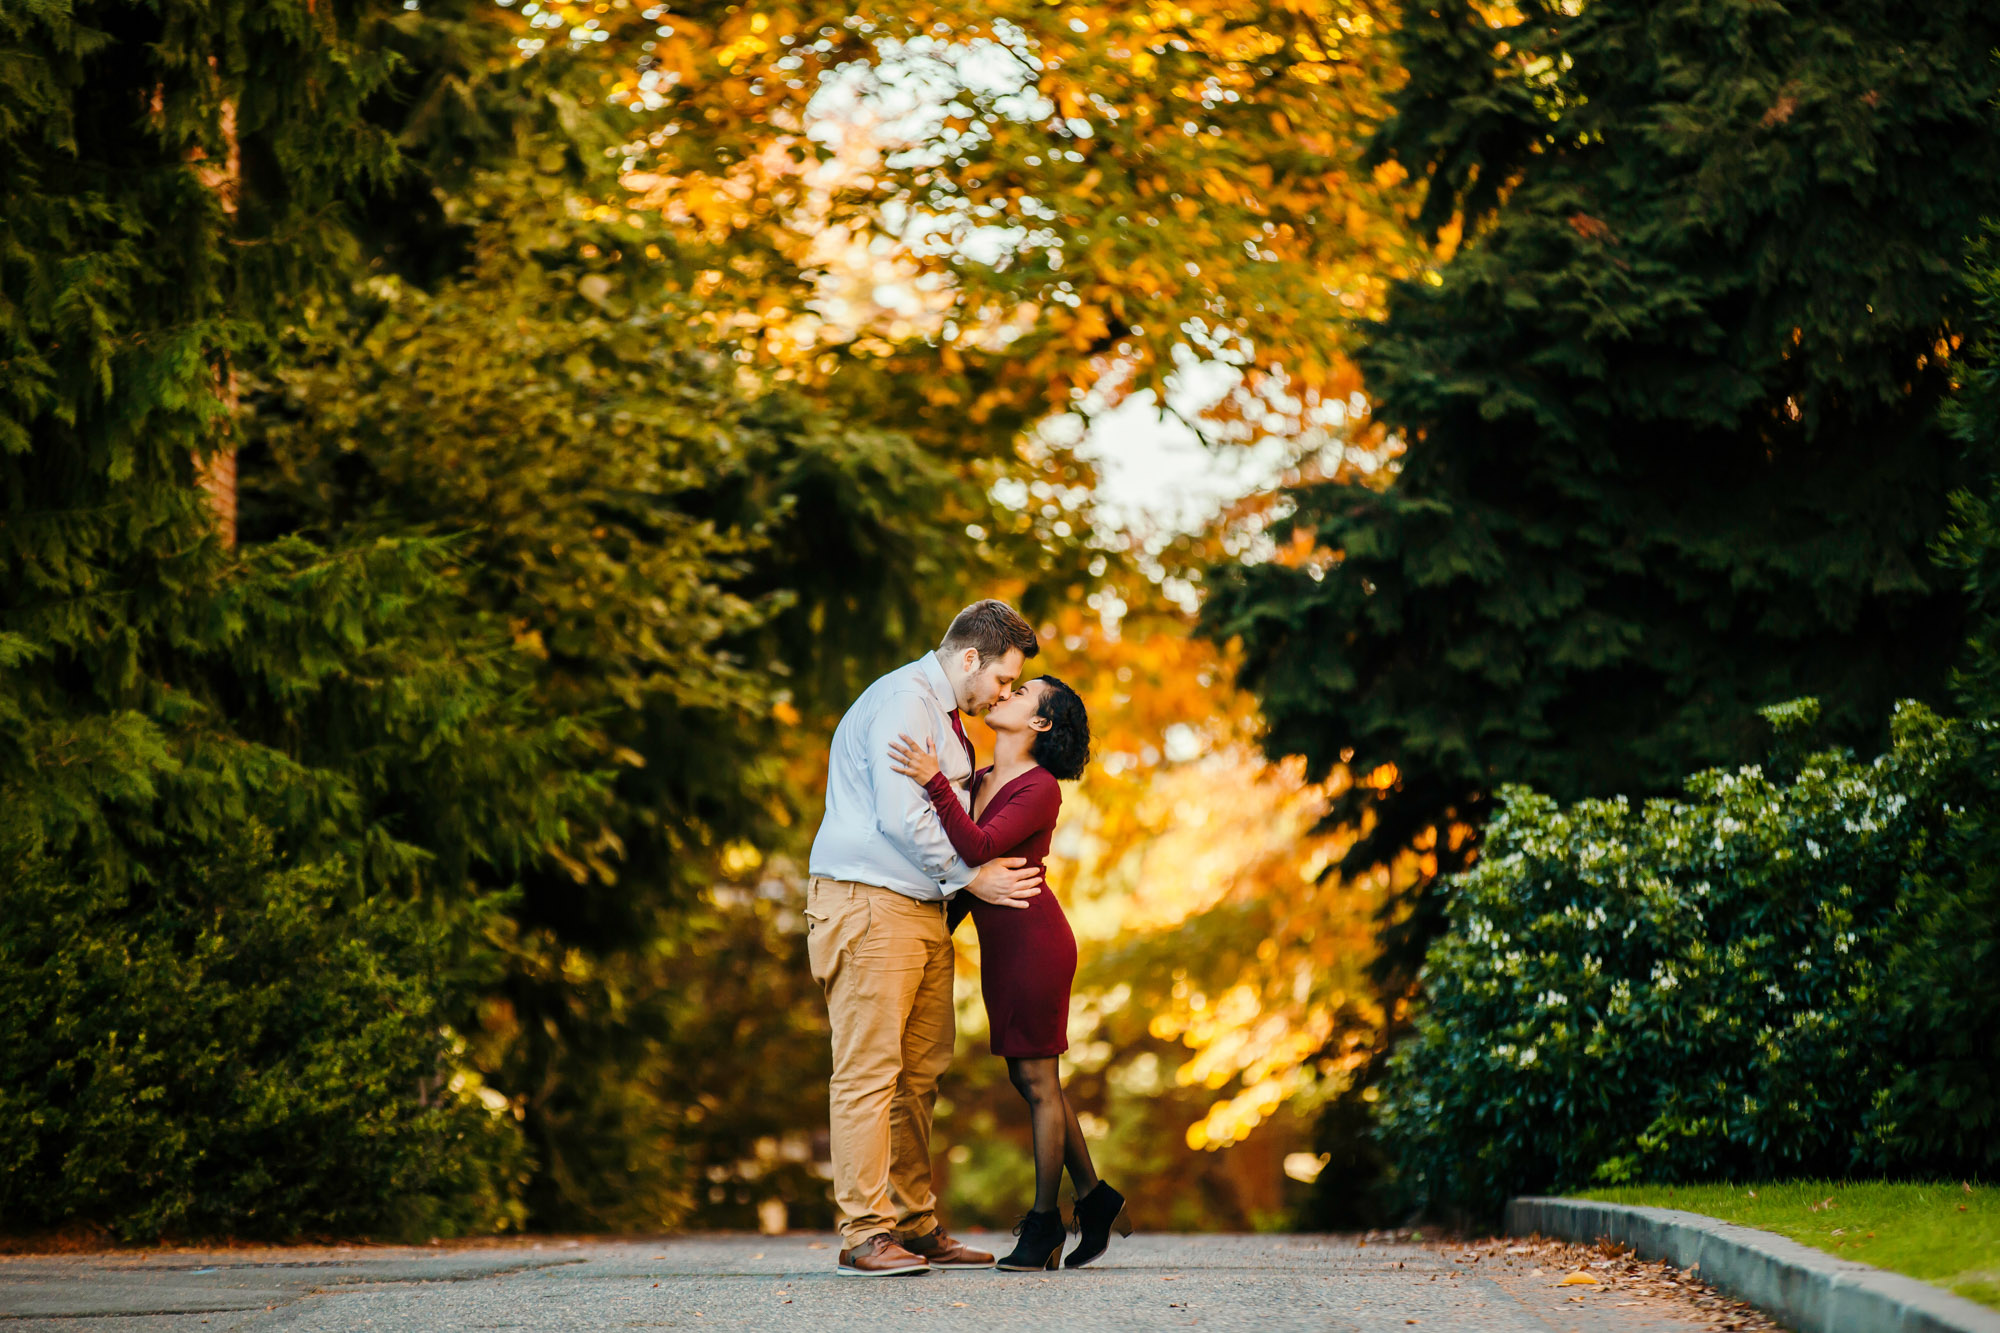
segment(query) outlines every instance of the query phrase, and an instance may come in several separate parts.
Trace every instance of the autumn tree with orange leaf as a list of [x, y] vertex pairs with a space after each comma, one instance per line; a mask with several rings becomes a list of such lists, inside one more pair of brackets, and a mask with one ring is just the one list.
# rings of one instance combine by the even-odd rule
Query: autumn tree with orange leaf
[[[259, 380], [246, 521], [253, 538], [305, 524], [374, 532], [427, 524], [474, 531], [472, 593], [540, 663], [545, 707], [600, 719], [598, 746], [618, 780], [596, 835], [524, 879], [510, 982], [481, 1008], [474, 1057], [521, 1111], [544, 1165], [530, 1199], [537, 1218], [566, 1225], [662, 1223], [689, 1214], [742, 1226], [762, 1191], [812, 1215], [804, 1163], [770, 1167], [752, 1148], [814, 1118], [807, 1079], [769, 1087], [759, 1069], [818, 1058], [785, 957], [780, 866], [810, 822], [824, 731], [866, 674], [918, 649], [958, 602], [1001, 581], [1035, 617], [1060, 617], [1115, 582], [1135, 608], [1158, 602], [1157, 578], [1197, 572], [1187, 550], [1138, 559], [1091, 519], [1092, 471], [1046, 422], [1163, 389], [1174, 369], [1206, 357], [1238, 367], [1242, 384], [1199, 427], [1221, 443], [1267, 436], [1378, 446], [1344, 353], [1347, 320], [1426, 258], [1402, 224], [1414, 201], [1396, 171], [1362, 168], [1355, 147], [1396, 76], [1382, 57], [1383, 11], [1369, 5], [840, 9], [429, 1], [396, 28], [403, 85], [376, 109], [414, 167], [365, 199], [359, 236], [369, 265], [347, 306], [308, 311], [296, 360]], [[1178, 610], [1145, 639], [1166, 657], [1188, 650]], [[633, 1184], [630, 1144], [674, 1142]], [[746, 1011], [771, 1019], [724, 1035], [709, 1020]]]

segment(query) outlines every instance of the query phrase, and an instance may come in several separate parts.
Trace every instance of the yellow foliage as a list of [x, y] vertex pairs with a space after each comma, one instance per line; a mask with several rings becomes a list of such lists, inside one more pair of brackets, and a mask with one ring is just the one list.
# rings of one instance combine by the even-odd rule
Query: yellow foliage
[[[823, 3], [702, 17], [618, 8], [598, 19], [612, 40], [597, 45], [620, 76], [609, 97], [638, 114], [627, 179], [638, 203], [691, 247], [686, 268], [737, 272], [726, 295], [753, 312], [771, 304], [820, 310], [818, 325], [764, 319], [747, 345], [803, 389], [857, 395], [900, 414], [886, 424], [949, 443], [971, 422], [1008, 433], [1080, 387], [1126, 393], [1159, 388], [1182, 346], [1282, 378], [1297, 409], [1238, 421], [1247, 432], [1296, 430], [1298, 411], [1346, 392], [1352, 318], [1377, 310], [1389, 279], [1419, 272], [1432, 258], [1409, 229], [1416, 191], [1399, 173], [1361, 171], [1357, 151], [1400, 76], [1387, 43], [1388, 0], [1199, 0], [1171, 5], [1045, 4], [1038, 0], [936, 0], [922, 5]], [[920, 67], [935, 103], [914, 110], [881, 90]], [[953, 83], [961, 60], [1017, 74], [1015, 88]], [[1013, 253], [997, 264], [966, 244], [973, 235], [1008, 236]], [[867, 357], [823, 356], [869, 339]], [[1025, 305], [1040, 313], [1024, 325], [1001, 314]]]

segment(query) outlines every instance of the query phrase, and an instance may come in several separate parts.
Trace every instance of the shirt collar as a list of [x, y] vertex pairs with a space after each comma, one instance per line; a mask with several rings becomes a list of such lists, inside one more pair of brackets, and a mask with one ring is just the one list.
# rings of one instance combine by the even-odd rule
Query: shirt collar
[[934, 652], [926, 652], [918, 661], [920, 672], [929, 685], [940, 707], [949, 712], [956, 711], [956, 699], [950, 680]]

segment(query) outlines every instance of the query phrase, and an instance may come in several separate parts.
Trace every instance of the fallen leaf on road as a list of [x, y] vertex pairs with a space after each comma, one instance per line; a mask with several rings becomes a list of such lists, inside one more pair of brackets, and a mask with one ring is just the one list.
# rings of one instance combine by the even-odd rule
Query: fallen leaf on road
[[1588, 1273], [1579, 1271], [1573, 1272], [1562, 1279], [1557, 1285], [1561, 1286], [1584, 1285], [1600, 1285], [1599, 1279]]

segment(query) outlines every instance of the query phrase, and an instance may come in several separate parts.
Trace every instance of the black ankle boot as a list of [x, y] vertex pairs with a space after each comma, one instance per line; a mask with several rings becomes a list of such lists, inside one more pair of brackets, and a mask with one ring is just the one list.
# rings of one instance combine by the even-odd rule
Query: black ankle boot
[[1019, 1239], [1013, 1251], [997, 1261], [997, 1268], [1006, 1271], [1037, 1271], [1057, 1268], [1066, 1231], [1059, 1211], [1028, 1212], [1013, 1229]]
[[1080, 1236], [1078, 1245], [1065, 1260], [1065, 1267], [1076, 1268], [1089, 1263], [1103, 1254], [1107, 1247], [1110, 1233], [1115, 1230], [1122, 1236], [1130, 1236], [1132, 1228], [1124, 1197], [1102, 1180], [1089, 1193], [1075, 1200], [1074, 1213]]

